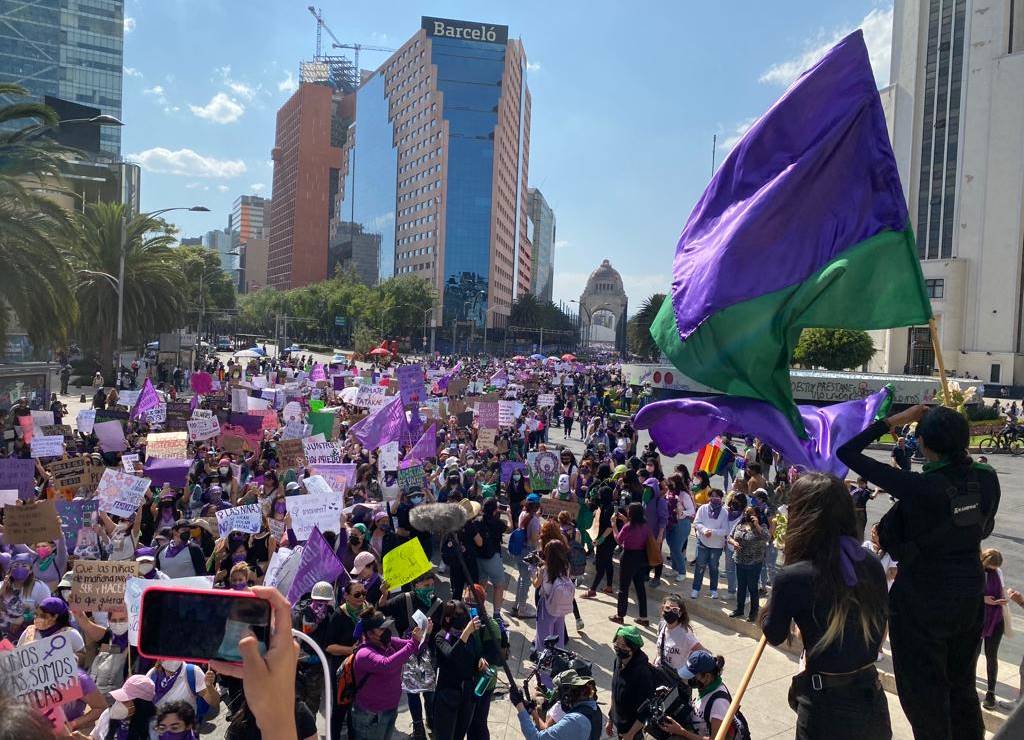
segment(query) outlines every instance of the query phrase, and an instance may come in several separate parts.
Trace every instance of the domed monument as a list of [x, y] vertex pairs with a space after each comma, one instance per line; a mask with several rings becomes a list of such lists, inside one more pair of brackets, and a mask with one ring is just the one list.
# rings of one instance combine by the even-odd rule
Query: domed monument
[[581, 325], [581, 344], [585, 347], [591, 347], [624, 352], [626, 347], [627, 298], [619, 272], [612, 267], [608, 259], [604, 259], [588, 278], [585, 288], [579, 300]]

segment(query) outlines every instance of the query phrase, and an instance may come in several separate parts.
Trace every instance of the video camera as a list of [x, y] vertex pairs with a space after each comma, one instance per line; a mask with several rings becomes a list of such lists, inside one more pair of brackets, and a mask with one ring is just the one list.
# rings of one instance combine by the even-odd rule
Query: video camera
[[[526, 707], [532, 711], [531, 706], [537, 706], [536, 701], [530, 696], [529, 683], [539, 672], [544, 671], [553, 677], [568, 669], [574, 669], [579, 675], [589, 677], [593, 676], [593, 666], [592, 662], [584, 660], [576, 652], [556, 646], [560, 638], [556, 635], [551, 635], [543, 640], [544, 649], [537, 658], [537, 663], [530, 673], [522, 682], [522, 692]], [[557, 701], [567, 698], [555, 692], [549, 694], [545, 692], [541, 702], [541, 709], [544, 713]]]
[[688, 697], [680, 694], [680, 685], [675, 687], [659, 686], [655, 689], [653, 696], [639, 706], [638, 715], [645, 723], [644, 729], [646, 733], [657, 740], [666, 740], [670, 735], [662, 729], [660, 725], [665, 717], [670, 717], [685, 727], [691, 726], [689, 720], [692, 710]]
[[543, 563], [543, 558], [540, 550], [534, 550], [522, 557], [522, 560], [533, 567], [540, 567]]

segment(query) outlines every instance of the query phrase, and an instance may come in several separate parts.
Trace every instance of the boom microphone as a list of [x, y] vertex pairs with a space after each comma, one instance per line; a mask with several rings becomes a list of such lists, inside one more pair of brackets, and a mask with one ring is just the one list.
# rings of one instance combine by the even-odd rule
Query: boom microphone
[[409, 513], [410, 524], [415, 530], [441, 536], [463, 529], [468, 520], [468, 513], [461, 505], [453, 503], [431, 503], [414, 506]]

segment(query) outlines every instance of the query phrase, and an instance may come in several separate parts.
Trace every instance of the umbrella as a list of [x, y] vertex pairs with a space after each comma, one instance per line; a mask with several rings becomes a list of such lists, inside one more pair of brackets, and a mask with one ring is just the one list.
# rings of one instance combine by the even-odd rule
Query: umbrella
[[390, 351], [381, 347], [377, 347], [369, 352], [370, 355], [391, 355]]
[[527, 358], [520, 355], [517, 355], [512, 358], [512, 361], [519, 362], [525, 361]]
[[256, 345], [255, 345], [248, 350], [256, 353], [261, 356], [266, 356], [266, 352], [263, 349]]
[[565, 353], [561, 358], [562, 360], [567, 362], [574, 361], [576, 360], [576, 356], [570, 353]]
[[530, 359], [536, 360], [540, 361], [545, 359], [545, 357], [538, 353], [530, 356]]
[[348, 362], [348, 358], [344, 355], [340, 353], [335, 353], [329, 362], [333, 364], [337, 363], [341, 363], [345, 364]]
[[247, 349], [234, 353], [234, 358], [241, 358], [254, 359], [259, 358], [262, 356], [257, 352], [251, 349]]
[[298, 345], [293, 343], [291, 346], [287, 347], [284, 351], [289, 352], [298, 352], [302, 351], [301, 347]]
[[561, 359], [560, 358], [556, 356], [551, 356], [547, 358], [547, 362], [557, 362]]

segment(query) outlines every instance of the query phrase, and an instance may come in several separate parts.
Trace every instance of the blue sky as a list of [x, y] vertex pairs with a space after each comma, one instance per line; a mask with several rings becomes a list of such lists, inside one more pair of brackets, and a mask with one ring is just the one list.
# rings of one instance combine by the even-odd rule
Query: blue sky
[[[558, 232], [555, 269], [555, 299], [578, 298], [590, 271], [605, 257], [622, 273], [632, 313], [649, 293], [666, 291], [676, 239], [690, 211], [710, 178], [712, 135], [718, 134], [718, 162], [746, 127], [830, 44], [854, 28], [863, 27], [879, 85], [888, 81], [891, 2], [860, 0], [750, 2], [523, 0], [515, 3], [377, 1], [371, 3], [321, 2], [325, 21], [343, 43], [354, 42], [396, 48], [419, 28], [421, 14], [505, 24], [523, 40], [530, 65], [528, 81], [533, 97], [529, 185], [540, 188], [556, 213]], [[275, 113], [294, 88], [299, 62], [314, 56], [316, 23], [302, 0], [126, 0], [123, 154], [143, 165], [142, 204], [144, 210], [199, 203], [212, 209], [210, 214], [169, 214], [187, 237], [225, 226], [232, 202], [241, 193], [271, 194]], [[363, 51], [361, 67], [377, 67], [388, 54]]]

